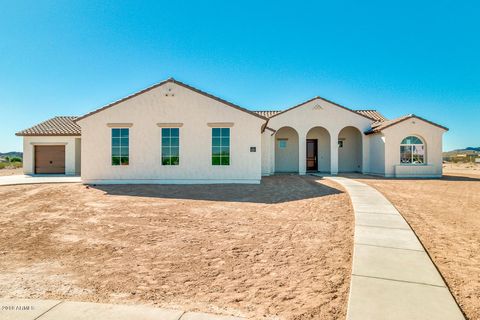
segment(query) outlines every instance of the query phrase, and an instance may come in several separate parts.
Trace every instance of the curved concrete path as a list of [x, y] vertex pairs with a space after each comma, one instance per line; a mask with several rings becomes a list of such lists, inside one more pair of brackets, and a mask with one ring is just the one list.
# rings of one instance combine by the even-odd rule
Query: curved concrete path
[[54, 300], [7, 299], [0, 299], [0, 319], [5, 320], [88, 320], [94, 319], [99, 320], [242, 320], [243, 318], [195, 312], [185, 312], [181, 310], [158, 308], [142, 305], [125, 305], [107, 304], [84, 302], [77, 302]]
[[35, 184], [50, 183], [81, 183], [81, 176], [52, 175], [10, 175], [8, 176], [0, 176], [0, 186], [9, 185]]
[[363, 183], [343, 177], [325, 177], [342, 185], [349, 194], [353, 205], [355, 216], [355, 227], [353, 265], [347, 315], [347, 319], [353, 320], [362, 319], [378, 320], [395, 319], [403, 320], [426, 319], [444, 320], [465, 319], [461, 311], [436, 268], [412, 230], [394, 206], [377, 190]]

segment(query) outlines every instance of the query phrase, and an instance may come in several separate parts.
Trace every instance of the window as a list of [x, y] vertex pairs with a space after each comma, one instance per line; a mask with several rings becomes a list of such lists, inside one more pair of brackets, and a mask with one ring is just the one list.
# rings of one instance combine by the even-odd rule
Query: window
[[339, 148], [343, 148], [343, 140], [338, 140], [338, 146]]
[[417, 137], [413, 136], [409, 136], [402, 140], [400, 147], [400, 162], [404, 164], [425, 164], [425, 147], [423, 142]]
[[161, 135], [162, 133], [162, 165], [179, 165], [179, 128], [162, 128]]
[[230, 128], [212, 128], [212, 165], [230, 165]]
[[285, 139], [280, 139], [278, 143], [280, 149], [285, 149], [287, 146], [287, 140]]
[[112, 128], [111, 133], [112, 131], [112, 149], [111, 153], [112, 159], [112, 165], [116, 166], [119, 165], [129, 165], [129, 128]]

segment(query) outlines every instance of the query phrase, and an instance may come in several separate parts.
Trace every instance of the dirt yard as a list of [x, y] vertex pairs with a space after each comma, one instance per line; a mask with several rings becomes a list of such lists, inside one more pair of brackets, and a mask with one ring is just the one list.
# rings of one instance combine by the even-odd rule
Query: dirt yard
[[476, 176], [480, 177], [480, 163], [447, 163], [442, 166], [444, 167], [443, 168], [444, 174], [449, 175], [459, 175]]
[[374, 187], [380, 191], [395, 205], [410, 224], [424, 245], [442, 274], [464, 312], [470, 320], [480, 319], [480, 175], [466, 171], [463, 167], [462, 172], [454, 175], [446, 169], [444, 178], [423, 180], [364, 178], [356, 179]]
[[74, 300], [122, 303], [150, 303], [158, 306], [261, 318], [306, 319], [345, 319], [349, 285], [353, 240], [353, 214], [348, 196], [337, 184], [319, 178], [291, 176], [277, 176], [264, 179], [261, 185], [161, 186], [100, 186], [88, 188], [80, 184], [15, 186], [0, 187], [0, 296], [51, 299], [58, 298]]
[[22, 175], [23, 173], [23, 169], [21, 168], [2, 168], [4, 169], [0, 169], [0, 176], [17, 175]]

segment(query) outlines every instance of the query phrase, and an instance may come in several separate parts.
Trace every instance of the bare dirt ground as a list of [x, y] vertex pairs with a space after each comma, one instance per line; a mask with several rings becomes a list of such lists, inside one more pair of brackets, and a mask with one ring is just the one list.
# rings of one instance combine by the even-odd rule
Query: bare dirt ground
[[476, 176], [480, 176], [480, 163], [447, 163], [443, 165], [443, 170], [445, 175], [454, 175], [458, 174], [459, 175]]
[[0, 169], [0, 176], [17, 175], [22, 175], [23, 173], [23, 169], [21, 168], [3, 168], [5, 169]]
[[276, 176], [264, 179], [261, 185], [158, 186], [100, 186], [88, 188], [80, 184], [14, 186], [0, 187], [0, 296], [124, 303], [150, 303], [158, 306], [261, 318], [310, 319], [345, 319], [350, 277], [353, 240], [353, 215], [348, 195], [336, 184], [319, 178], [292, 176]]
[[418, 236], [442, 274], [453, 293], [457, 301], [469, 319], [480, 319], [480, 175], [469, 173], [463, 168], [462, 174], [452, 174], [450, 170], [445, 170], [445, 176], [441, 179], [416, 180], [412, 179], [389, 179], [357, 177], [357, 180], [367, 183], [382, 192], [399, 210]]

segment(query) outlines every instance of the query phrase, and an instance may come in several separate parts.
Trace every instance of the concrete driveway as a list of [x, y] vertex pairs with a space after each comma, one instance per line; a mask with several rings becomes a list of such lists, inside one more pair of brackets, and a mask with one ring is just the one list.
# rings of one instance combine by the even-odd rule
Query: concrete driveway
[[0, 186], [11, 185], [33, 184], [52, 183], [80, 183], [81, 181], [80, 176], [51, 175], [12, 175], [8, 176], [0, 176]]

